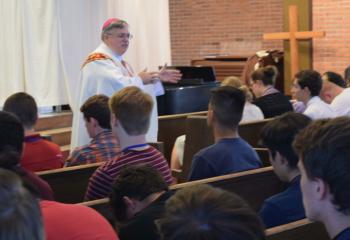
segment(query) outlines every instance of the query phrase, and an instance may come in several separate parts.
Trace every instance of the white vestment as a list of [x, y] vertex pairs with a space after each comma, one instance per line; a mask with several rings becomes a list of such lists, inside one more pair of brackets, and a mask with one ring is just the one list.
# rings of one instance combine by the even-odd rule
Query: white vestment
[[154, 106], [152, 111], [149, 131], [146, 136], [147, 142], [153, 142], [157, 141], [158, 123], [156, 96], [164, 94], [164, 90], [162, 84], [159, 80], [152, 84], [144, 85], [140, 77], [133, 74], [130, 66], [123, 67], [122, 58], [113, 53], [111, 49], [108, 48], [106, 44], [102, 43], [93, 53], [102, 53], [109, 56], [112, 60], [108, 59], [97, 60], [87, 63], [81, 70], [79, 81], [77, 85], [80, 92], [73, 94], [73, 104], [72, 108], [73, 112], [73, 122], [71, 142], [71, 151], [76, 147], [83, 145], [88, 144], [90, 140], [84, 122], [83, 115], [80, 111], [80, 108], [87, 99], [92, 96], [98, 94], [103, 94], [110, 97], [117, 91], [128, 86], [137, 86], [152, 96], [154, 102]]

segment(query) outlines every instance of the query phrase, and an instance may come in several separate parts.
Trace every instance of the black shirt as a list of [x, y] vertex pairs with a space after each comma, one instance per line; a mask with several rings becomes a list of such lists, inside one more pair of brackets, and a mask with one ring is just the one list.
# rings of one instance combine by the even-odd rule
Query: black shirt
[[170, 198], [173, 193], [170, 191], [163, 194], [157, 199], [144, 209], [132, 218], [119, 228], [118, 235], [121, 240], [139, 240], [137, 239], [157, 240], [161, 237], [158, 235], [157, 228], [154, 222], [157, 219], [161, 218], [164, 211], [164, 206], [167, 199]]
[[293, 107], [289, 100], [286, 96], [279, 92], [278, 92], [270, 94], [257, 98], [253, 103], [259, 107], [262, 111], [264, 115], [265, 118], [271, 118], [282, 114], [289, 111], [293, 111]]

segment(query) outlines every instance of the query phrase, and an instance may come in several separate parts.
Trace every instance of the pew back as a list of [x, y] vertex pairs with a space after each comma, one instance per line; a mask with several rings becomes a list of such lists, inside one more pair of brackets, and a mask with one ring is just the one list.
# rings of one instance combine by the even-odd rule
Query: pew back
[[51, 187], [54, 193], [55, 200], [60, 202], [67, 203], [75, 203], [83, 201], [84, 197], [88, 184], [89, 178], [94, 172], [102, 163], [101, 163], [96, 163], [70, 167], [59, 169], [37, 172], [37, 176], [38, 175], [47, 182]]
[[[175, 191], [181, 188], [188, 187], [200, 184], [207, 184], [224, 189], [237, 194], [247, 201], [254, 210], [258, 211], [265, 199], [284, 190], [285, 188], [285, 184], [279, 180], [273, 171], [272, 167], [267, 167], [265, 168], [256, 169], [238, 173], [230, 174], [222, 176], [200, 180], [179, 184], [174, 185], [169, 188], [174, 191]], [[111, 213], [107, 198], [99, 200], [81, 203], [85, 205], [93, 208], [99, 212], [108, 219], [111, 220]]]
[[322, 240], [331, 240], [323, 224], [316, 222], [312, 222], [307, 219], [296, 221], [291, 223], [279, 226], [272, 228], [266, 230], [266, 240], [299, 240], [301, 239], [306, 240], [315, 240], [313, 239]]
[[164, 155], [167, 160], [170, 161], [171, 154], [172, 148], [174, 144], [177, 137], [181, 135], [185, 134], [187, 116], [200, 115], [206, 116], [207, 112], [208, 111], [201, 111], [203, 112], [198, 112], [172, 115], [160, 116], [158, 118], [158, 141], [163, 142], [164, 144]]
[[[54, 196], [56, 201], [67, 203], [78, 203], [83, 201], [90, 177], [101, 164], [103, 164], [101, 161], [100, 163], [96, 163], [77, 166], [69, 167], [58, 169], [39, 172], [37, 174], [46, 181], [50, 185], [54, 192]], [[163, 153], [164, 145], [162, 142], [149, 142], [148, 144], [154, 147], [158, 150]]]

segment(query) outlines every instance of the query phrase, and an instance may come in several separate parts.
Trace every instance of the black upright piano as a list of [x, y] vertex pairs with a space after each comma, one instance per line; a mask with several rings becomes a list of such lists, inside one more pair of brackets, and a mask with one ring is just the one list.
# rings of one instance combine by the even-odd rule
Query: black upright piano
[[169, 68], [177, 69], [182, 72], [182, 77], [180, 81], [176, 84], [164, 84], [165, 94], [157, 97], [158, 115], [167, 115], [174, 114], [187, 113], [201, 111], [206, 111], [208, 108], [208, 103], [211, 95], [210, 91], [211, 89], [219, 86], [220, 82], [216, 81], [214, 69], [209, 66], [173, 66]]

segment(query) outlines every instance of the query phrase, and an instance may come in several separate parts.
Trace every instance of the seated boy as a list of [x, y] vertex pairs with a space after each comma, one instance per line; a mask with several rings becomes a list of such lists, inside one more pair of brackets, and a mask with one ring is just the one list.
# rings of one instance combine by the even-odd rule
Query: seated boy
[[85, 124], [88, 134], [92, 140], [89, 144], [79, 147], [74, 150], [69, 157], [66, 162], [66, 166], [72, 166], [105, 161], [111, 160], [115, 158], [120, 152], [119, 143], [117, 139], [114, 135], [111, 130], [110, 121], [110, 112], [109, 108], [108, 103], [109, 98], [104, 95], [96, 95], [91, 97], [81, 106], [80, 110], [84, 116]]
[[245, 104], [245, 94], [239, 89], [227, 86], [223, 86], [216, 89], [212, 92], [212, 96], [209, 103], [208, 116], [208, 125], [212, 127], [215, 141], [215, 144], [201, 150], [193, 157], [192, 168], [190, 173], [189, 180], [195, 180], [213, 177], [227, 174], [261, 167], [262, 164], [255, 150], [245, 141], [239, 137], [238, 130], [238, 125], [241, 120], [244, 106]]
[[347, 117], [340, 117], [330, 120], [320, 120], [312, 123], [296, 136], [293, 146], [298, 155], [300, 160], [298, 164], [301, 174], [301, 186], [304, 208], [305, 206], [306, 215], [309, 219], [322, 222], [325, 226], [331, 238], [335, 240], [346, 240], [350, 239], [350, 167], [350, 119]]
[[63, 156], [59, 146], [56, 144], [41, 137], [39, 133], [35, 132], [34, 127], [37, 121], [38, 117], [38, 111], [36, 103], [33, 97], [28, 94], [23, 92], [19, 92], [10, 96], [5, 102], [4, 105], [3, 110], [7, 112], [11, 112], [17, 116], [21, 122], [25, 130], [25, 137], [24, 141], [25, 143], [22, 158], [20, 163], [22, 167], [28, 170], [33, 172], [54, 169], [63, 167]]
[[204, 184], [183, 188], [179, 190], [166, 202], [164, 217], [156, 221], [159, 228], [163, 240], [201, 240], [218, 239], [261, 240], [265, 239], [262, 223], [256, 213], [250, 208], [246, 202], [237, 195], [219, 188], [215, 188]]
[[289, 182], [288, 188], [284, 191], [269, 198], [265, 201], [260, 211], [260, 215], [267, 228], [269, 228], [305, 218], [305, 212], [302, 203], [302, 199], [300, 187], [300, 173], [297, 167], [298, 157], [292, 147], [292, 143], [296, 134], [308, 125], [312, 120], [308, 117], [300, 113], [294, 113], [290, 112], [277, 117], [266, 125], [263, 129], [261, 135], [264, 145], [269, 149], [270, 155], [270, 162], [274, 169], [274, 171], [281, 181]]
[[168, 191], [168, 186], [158, 171], [149, 166], [143, 165], [139, 165], [137, 166], [130, 166], [123, 169], [115, 181], [110, 199], [110, 204], [114, 212], [115, 217], [118, 222], [118, 232], [121, 240], [128, 239], [142, 239], [153, 240], [160, 239], [154, 221], [163, 215], [165, 202], [172, 195], [172, 191]]
[[124, 88], [113, 95], [109, 101], [111, 113], [111, 125], [113, 134], [119, 139], [121, 151], [121, 154], [114, 159], [106, 162], [98, 168], [90, 179], [87, 191], [85, 197], [86, 200], [92, 200], [107, 197], [111, 192], [113, 183], [117, 177], [122, 168], [131, 165], [142, 164], [146, 164], [154, 168], [160, 172], [167, 184], [171, 184], [173, 180], [170, 169], [163, 155], [153, 147], [146, 143], [146, 136], [150, 123], [150, 117], [153, 106], [153, 101], [150, 95], [144, 93], [141, 89], [132, 86]]

